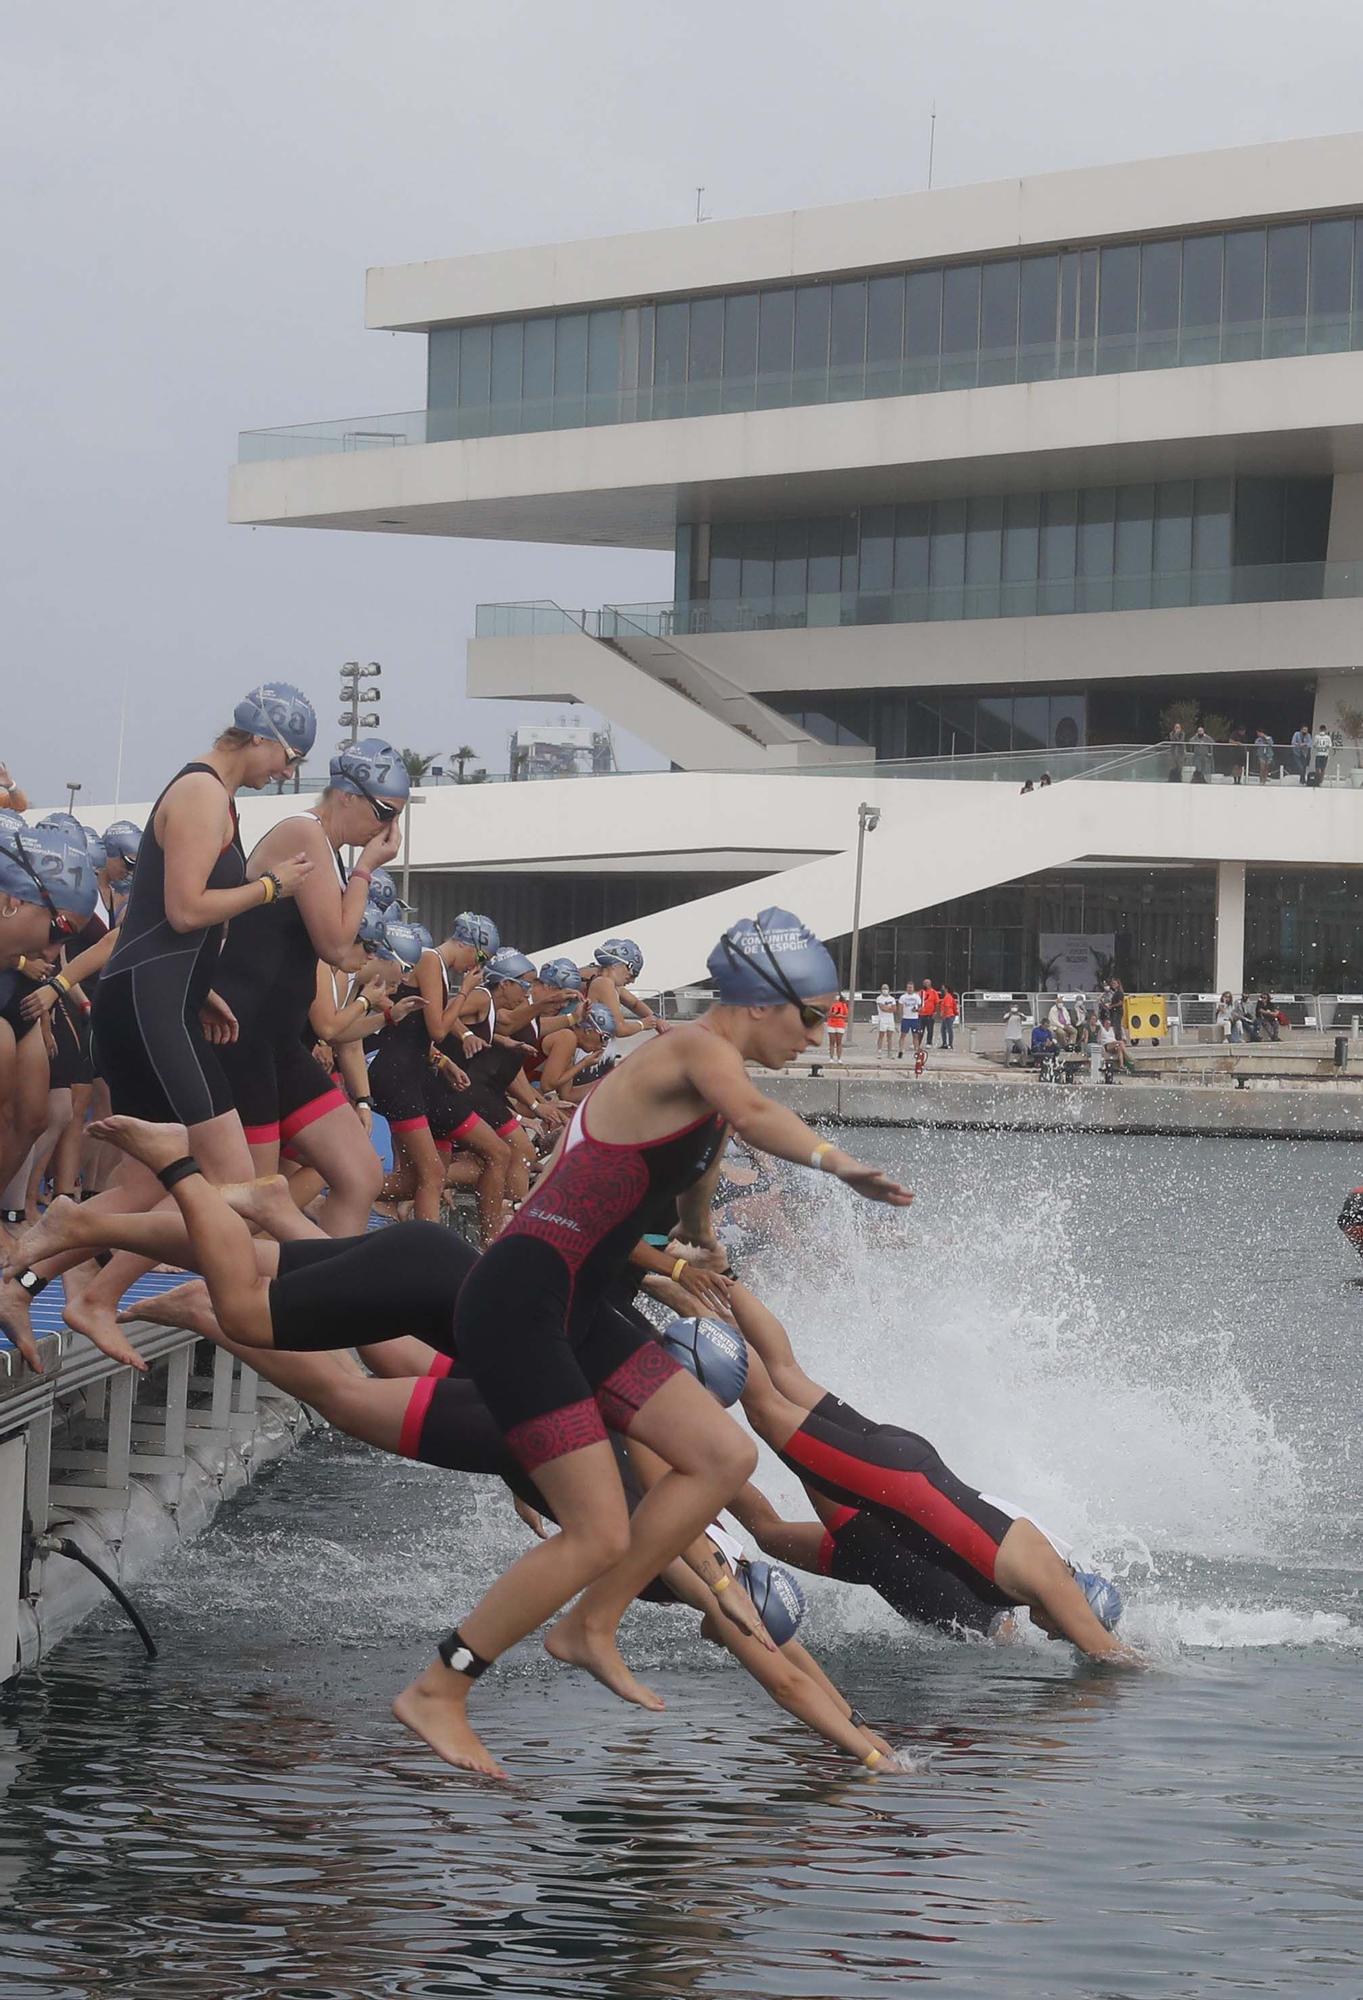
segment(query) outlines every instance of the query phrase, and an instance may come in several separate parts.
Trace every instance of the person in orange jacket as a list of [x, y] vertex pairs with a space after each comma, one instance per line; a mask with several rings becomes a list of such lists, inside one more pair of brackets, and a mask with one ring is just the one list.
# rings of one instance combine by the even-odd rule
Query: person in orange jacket
[[830, 1059], [837, 1061], [842, 1060], [844, 1042], [849, 1016], [849, 1005], [846, 996], [840, 993], [829, 1007], [826, 1026]]
[[920, 1000], [920, 1013], [926, 1045], [930, 1047], [933, 1041], [934, 1027], [939, 1011], [939, 993], [930, 977], [922, 985]]
[[940, 993], [938, 1001], [938, 1017], [940, 1024], [940, 1046], [944, 1049], [954, 1048], [954, 1031], [959, 1012], [959, 998], [954, 992], [944, 987]]

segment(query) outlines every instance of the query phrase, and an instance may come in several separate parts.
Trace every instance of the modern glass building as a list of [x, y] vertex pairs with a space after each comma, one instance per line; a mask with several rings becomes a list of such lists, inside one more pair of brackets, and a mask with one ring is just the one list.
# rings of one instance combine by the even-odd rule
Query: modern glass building
[[[742, 772], [776, 787], [787, 861], [825, 851], [802, 839], [797, 774], [833, 764], [876, 784], [890, 761], [1000, 759], [1062, 760], [1156, 742], [1175, 718], [1237, 742], [1272, 739], [1271, 787], [1296, 784], [1286, 742], [1302, 725], [1327, 728], [1339, 744], [1327, 781], [1353, 801], [1363, 722], [1363, 138], [1349, 135], [370, 272], [368, 321], [426, 340], [425, 408], [244, 433], [232, 504], [239, 521], [666, 549], [674, 567], [670, 599], [568, 612], [543, 602], [484, 608], [468, 654], [471, 693], [584, 700], [650, 741], [680, 770]], [[1353, 890], [1308, 872], [1353, 865], [1355, 852], [1307, 853], [1285, 833], [1274, 853], [1215, 834], [1216, 855], [1168, 854], [1182, 799], [1143, 787], [1140, 812], [1107, 813], [1100, 844], [1060, 857], [1002, 844], [992, 874], [961, 891], [920, 866], [906, 871], [902, 914], [871, 941], [873, 964], [931, 955], [937, 973], [965, 986], [1026, 983], [1044, 933], [1085, 927], [1116, 938], [1125, 978], [1201, 983], [1249, 961], [1267, 979], [1342, 978], [1357, 960]], [[654, 895], [769, 876], [765, 854], [699, 839], [687, 872], [604, 852], [596, 872], [637, 915]], [[1228, 748], [1204, 775], [1249, 809], [1260, 765]], [[573, 907], [598, 907], [584, 880]]]

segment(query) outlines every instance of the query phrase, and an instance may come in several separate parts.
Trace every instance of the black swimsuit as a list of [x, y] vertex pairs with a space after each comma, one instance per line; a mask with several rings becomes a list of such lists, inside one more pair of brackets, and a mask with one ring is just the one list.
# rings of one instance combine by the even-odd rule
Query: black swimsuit
[[514, 1453], [527, 1469], [606, 1438], [606, 1426], [626, 1432], [642, 1404], [676, 1371], [676, 1365], [636, 1324], [603, 1311], [610, 1295], [622, 1302], [634, 1293], [627, 1257], [644, 1236], [667, 1231], [676, 1218], [676, 1197], [702, 1177], [723, 1141], [726, 1124], [714, 1112], [652, 1142], [607, 1142], [589, 1133], [590, 1098], [576, 1109], [557, 1161], [478, 1263], [459, 1295], [454, 1328], [454, 1346]]
[[[100, 979], [92, 1015], [94, 1065], [109, 1085], [113, 1111], [157, 1122], [196, 1126], [233, 1110], [232, 1096], [216, 1054], [203, 1032], [197, 1013], [212, 987], [226, 926], [220, 923], [180, 933], [169, 924], [165, 908], [165, 857], [155, 831], [157, 811], [178, 779], [203, 770], [222, 782], [210, 765], [192, 762], [180, 771], [153, 806], [142, 841], [116, 948]], [[235, 806], [229, 797], [233, 836], [221, 850], [205, 885], [210, 891], [239, 887], [247, 877]]]

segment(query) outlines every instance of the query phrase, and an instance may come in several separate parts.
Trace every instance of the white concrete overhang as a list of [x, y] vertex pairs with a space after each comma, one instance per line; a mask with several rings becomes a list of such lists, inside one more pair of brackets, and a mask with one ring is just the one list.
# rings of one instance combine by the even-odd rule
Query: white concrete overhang
[[376, 268], [367, 275], [366, 322], [372, 328], [423, 331], [437, 325], [601, 303], [649, 299], [1028, 248], [1054, 247], [1363, 206], [1363, 134], [1346, 134], [1109, 165], [739, 219]]
[[1236, 472], [1295, 474], [1363, 471], [1363, 353], [1342, 353], [942, 392], [932, 394], [244, 462], [231, 469], [230, 514], [232, 522], [665, 549], [678, 521], [808, 514], [891, 500]]

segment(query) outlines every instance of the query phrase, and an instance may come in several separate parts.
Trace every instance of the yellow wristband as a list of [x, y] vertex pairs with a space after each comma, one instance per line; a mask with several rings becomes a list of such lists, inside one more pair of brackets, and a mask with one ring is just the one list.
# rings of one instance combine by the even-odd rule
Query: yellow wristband
[[727, 1571], [712, 1585], [712, 1592], [717, 1595], [729, 1587], [732, 1581], [731, 1575]]
[[822, 1158], [824, 1154], [837, 1149], [833, 1142], [821, 1141], [813, 1150], [810, 1160], [810, 1166], [814, 1169], [822, 1171]]
[[882, 1759], [882, 1754], [879, 1750], [873, 1749], [863, 1761], [863, 1769], [874, 1770]]
[[264, 905], [271, 905], [276, 899], [276, 890], [273, 876], [266, 874], [258, 879], [265, 890]]
[[71, 988], [71, 982], [59, 971], [52, 974], [52, 984], [64, 995], [70, 994]]
[[687, 1267], [687, 1259], [682, 1256], [678, 1256], [672, 1268], [671, 1279], [675, 1283], [680, 1281], [681, 1275]]

